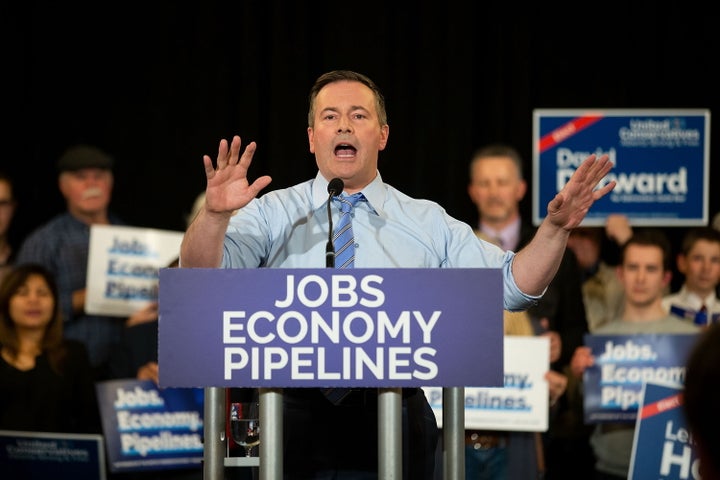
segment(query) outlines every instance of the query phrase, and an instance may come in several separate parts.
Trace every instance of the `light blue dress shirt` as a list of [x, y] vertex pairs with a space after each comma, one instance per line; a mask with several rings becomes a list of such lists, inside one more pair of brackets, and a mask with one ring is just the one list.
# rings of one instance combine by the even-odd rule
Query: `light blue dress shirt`
[[[520, 291], [510, 270], [514, 252], [506, 252], [491, 243], [480, 240], [469, 225], [450, 216], [440, 205], [431, 201], [412, 198], [383, 182], [379, 173], [362, 191], [368, 202], [359, 202], [354, 210], [353, 229], [356, 242], [355, 251], [355, 268], [502, 268], [504, 281], [504, 308], [508, 310], [523, 310], [534, 304], [539, 297], [527, 295]], [[271, 191], [253, 200], [231, 217], [224, 243], [222, 268], [325, 268], [325, 249], [328, 238], [329, 223], [327, 215], [328, 181], [319, 172], [315, 178], [288, 188]], [[333, 223], [337, 224], [340, 213], [337, 204], [332, 204]]]

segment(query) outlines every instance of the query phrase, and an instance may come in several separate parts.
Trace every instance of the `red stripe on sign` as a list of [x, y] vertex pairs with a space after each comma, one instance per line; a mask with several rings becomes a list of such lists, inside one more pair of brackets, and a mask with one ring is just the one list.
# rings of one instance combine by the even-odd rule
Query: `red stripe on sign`
[[575, 119], [557, 128], [540, 139], [539, 144], [539, 149], [540, 153], [560, 143], [603, 118], [601, 115], [587, 115]]
[[643, 419], [659, 414], [671, 409], [679, 407], [682, 403], [682, 393], [677, 394], [644, 406], [640, 412], [640, 418]]

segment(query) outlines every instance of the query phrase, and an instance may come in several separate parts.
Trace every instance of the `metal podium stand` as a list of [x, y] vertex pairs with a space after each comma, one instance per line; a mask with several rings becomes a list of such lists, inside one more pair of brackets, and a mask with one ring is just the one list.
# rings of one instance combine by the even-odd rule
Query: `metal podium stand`
[[[226, 406], [225, 387], [205, 387], [204, 392], [204, 455], [203, 480], [223, 480], [225, 467], [245, 467], [258, 466], [260, 480], [283, 480], [282, 438], [283, 424], [282, 406], [283, 402], [282, 389], [260, 389], [260, 418], [262, 445], [259, 458], [227, 457], [226, 418]], [[402, 396], [400, 388], [379, 388], [378, 393], [378, 475], [381, 480], [402, 480]], [[463, 480], [465, 475], [464, 460], [464, 387], [443, 388], [443, 480]]]

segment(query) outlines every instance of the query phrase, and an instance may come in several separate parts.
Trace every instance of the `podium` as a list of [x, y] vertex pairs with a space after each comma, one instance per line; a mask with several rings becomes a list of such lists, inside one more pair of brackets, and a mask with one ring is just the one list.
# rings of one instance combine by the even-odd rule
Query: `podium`
[[[221, 480], [227, 467], [258, 466], [261, 480], [282, 480], [283, 388], [349, 387], [378, 389], [378, 474], [381, 479], [402, 479], [402, 387], [443, 386], [443, 471], [445, 480], [464, 480], [464, 385], [499, 387], [503, 385], [502, 272], [496, 269], [160, 269], [159, 361], [161, 387], [203, 387], [205, 392], [204, 423], [204, 479]], [[225, 389], [235, 387], [259, 388], [260, 396], [261, 449], [259, 459], [227, 457]], [[357, 374], [359, 364], [347, 365], [356, 349], [383, 355], [380, 368]], [[292, 363], [297, 348], [318, 353], [312, 364], [303, 363], [304, 369]], [[317, 333], [324, 332], [332, 342]]]
[[[260, 480], [283, 480], [283, 469], [281, 449], [282, 439], [282, 391], [278, 389], [260, 389], [260, 423], [262, 427], [262, 445], [260, 457], [245, 458], [241, 457], [226, 457], [227, 439], [225, 435], [226, 415], [224, 389], [217, 387], [205, 387], [205, 443], [203, 472], [205, 480], [223, 480], [225, 467], [250, 467], [264, 465], [260, 470]], [[378, 396], [378, 423], [390, 428], [378, 428], [379, 479], [402, 479], [401, 396], [400, 389], [381, 389]], [[443, 480], [465, 480], [464, 459], [464, 416], [463, 387], [443, 388], [443, 418], [444, 471]]]

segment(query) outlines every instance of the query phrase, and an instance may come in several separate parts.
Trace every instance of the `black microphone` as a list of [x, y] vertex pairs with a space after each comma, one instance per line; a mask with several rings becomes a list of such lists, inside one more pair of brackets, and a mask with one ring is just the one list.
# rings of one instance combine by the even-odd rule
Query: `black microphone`
[[333, 225], [331, 209], [331, 205], [332, 197], [341, 194], [344, 188], [344, 181], [336, 177], [329, 182], [327, 189], [329, 195], [327, 203], [327, 212], [329, 223], [328, 240], [326, 246], [326, 268], [335, 268], [335, 251], [332, 237], [333, 235]]

